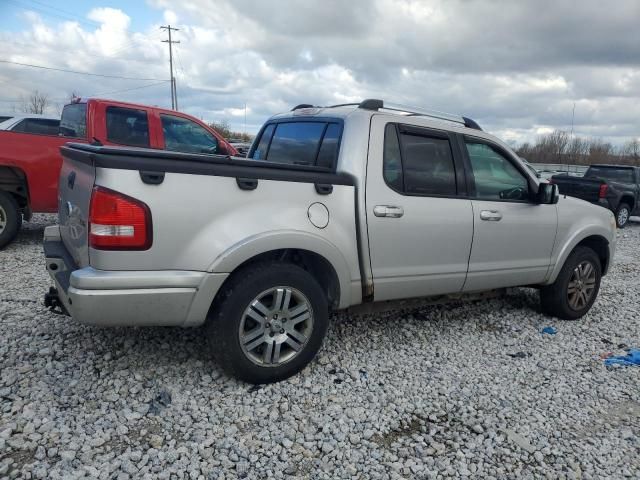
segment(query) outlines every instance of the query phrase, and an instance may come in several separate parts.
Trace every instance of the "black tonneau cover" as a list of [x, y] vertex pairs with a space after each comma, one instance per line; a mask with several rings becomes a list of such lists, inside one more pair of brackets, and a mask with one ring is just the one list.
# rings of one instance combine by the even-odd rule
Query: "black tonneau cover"
[[355, 185], [353, 177], [345, 173], [338, 173], [328, 168], [304, 165], [293, 165], [221, 155], [185, 153], [154, 149], [131, 147], [103, 146], [75, 143], [68, 143], [60, 148], [63, 156], [73, 160], [92, 164], [96, 167], [132, 170], [138, 170], [142, 173], [148, 174], [179, 173], [257, 179], [292, 181], [296, 182], [344, 185]]

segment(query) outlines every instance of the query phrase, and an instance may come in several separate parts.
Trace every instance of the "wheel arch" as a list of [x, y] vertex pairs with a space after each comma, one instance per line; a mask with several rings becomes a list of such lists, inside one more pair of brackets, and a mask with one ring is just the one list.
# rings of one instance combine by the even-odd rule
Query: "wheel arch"
[[24, 171], [17, 167], [7, 166], [0, 166], [0, 190], [9, 193], [14, 197], [20, 208], [24, 210], [25, 216], [29, 216], [30, 212], [29, 207], [29, 192], [27, 176]]
[[323, 238], [303, 232], [273, 232], [269, 234], [260, 235], [233, 246], [218, 256], [207, 270], [214, 273], [229, 273], [229, 279], [240, 269], [246, 268], [253, 264], [268, 261], [279, 261], [291, 263], [301, 266], [312, 274], [321, 285], [326, 293], [331, 308], [344, 308], [360, 300], [352, 298], [357, 291], [353, 286], [347, 262], [335, 245]]
[[618, 209], [620, 205], [624, 203], [630, 206], [630, 214], [635, 210], [636, 206], [636, 200], [634, 196], [632, 194], [628, 193], [624, 193], [621, 197], [618, 207]]
[[583, 246], [591, 248], [598, 256], [600, 260], [602, 268], [602, 276], [606, 275], [610, 266], [611, 256], [610, 241], [602, 233], [596, 232], [583, 232], [573, 237], [571, 241], [567, 243], [557, 259], [554, 267], [546, 283], [550, 284], [554, 282], [570, 254], [579, 246]]

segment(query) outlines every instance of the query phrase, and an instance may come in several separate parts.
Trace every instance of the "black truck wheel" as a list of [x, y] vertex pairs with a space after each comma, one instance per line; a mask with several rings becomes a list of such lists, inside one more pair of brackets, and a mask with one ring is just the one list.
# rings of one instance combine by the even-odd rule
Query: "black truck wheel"
[[618, 228], [624, 228], [628, 222], [631, 214], [631, 209], [629, 205], [625, 203], [621, 203], [618, 208], [616, 212], [616, 223]]
[[0, 191], [0, 248], [2, 248], [13, 240], [16, 236], [22, 224], [22, 216], [19, 210], [19, 206], [13, 196], [6, 192]]
[[293, 264], [270, 262], [250, 266], [234, 274], [228, 281], [214, 303], [207, 326], [207, 334], [212, 353], [222, 368], [233, 376], [254, 384], [270, 383], [288, 378], [303, 369], [315, 356], [322, 344], [328, 325], [328, 303], [325, 293], [313, 276], [303, 269]]

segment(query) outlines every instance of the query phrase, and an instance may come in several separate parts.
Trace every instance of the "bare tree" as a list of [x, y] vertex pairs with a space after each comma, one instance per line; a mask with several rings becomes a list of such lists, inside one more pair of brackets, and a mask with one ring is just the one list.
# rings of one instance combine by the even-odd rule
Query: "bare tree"
[[590, 165], [596, 163], [612, 163], [640, 165], [640, 138], [633, 138], [620, 147], [616, 147], [610, 143], [598, 138], [587, 138], [567, 135], [567, 132], [557, 130], [545, 135], [539, 136], [534, 143], [525, 142], [516, 149], [518, 155], [534, 163], [555, 163], [585, 165]]
[[626, 159], [628, 163], [638, 165], [640, 162], [640, 139], [634, 138], [623, 145], [620, 151], [620, 155]]
[[592, 139], [589, 144], [589, 157], [590, 163], [612, 163], [614, 160], [614, 149], [612, 143], [605, 142], [600, 139]]
[[225, 138], [230, 138], [232, 133], [229, 122], [226, 120], [222, 120], [220, 121], [214, 121], [210, 123], [209, 122], [209, 126], [213, 128]]
[[45, 112], [49, 105], [49, 99], [47, 94], [41, 93], [36, 89], [28, 98], [22, 98], [23, 106], [23, 111], [26, 113], [41, 114]]

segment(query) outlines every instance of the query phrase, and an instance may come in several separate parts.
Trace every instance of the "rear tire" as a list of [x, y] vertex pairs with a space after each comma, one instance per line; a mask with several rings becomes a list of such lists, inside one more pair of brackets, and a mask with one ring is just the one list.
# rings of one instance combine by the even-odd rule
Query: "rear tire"
[[601, 279], [601, 263], [597, 254], [591, 248], [578, 246], [570, 255], [563, 266], [556, 280], [553, 284], [543, 287], [540, 291], [541, 304], [543, 312], [549, 315], [558, 317], [562, 319], [571, 320], [579, 319], [589, 311], [596, 299], [599, 291]]
[[627, 224], [629, 220], [631, 213], [631, 209], [629, 205], [625, 203], [621, 203], [618, 208], [616, 212], [616, 224], [618, 228], [624, 228]]
[[22, 216], [19, 210], [19, 207], [14, 197], [10, 194], [0, 190], [0, 248], [2, 248], [13, 240], [16, 236], [22, 224]]
[[213, 305], [207, 325], [207, 334], [212, 354], [224, 370], [229, 374], [250, 383], [259, 384], [275, 382], [285, 379], [301, 371], [315, 356], [321, 347], [328, 325], [328, 302], [323, 290], [311, 274], [296, 265], [270, 262], [250, 266], [234, 274], [226, 283]]

